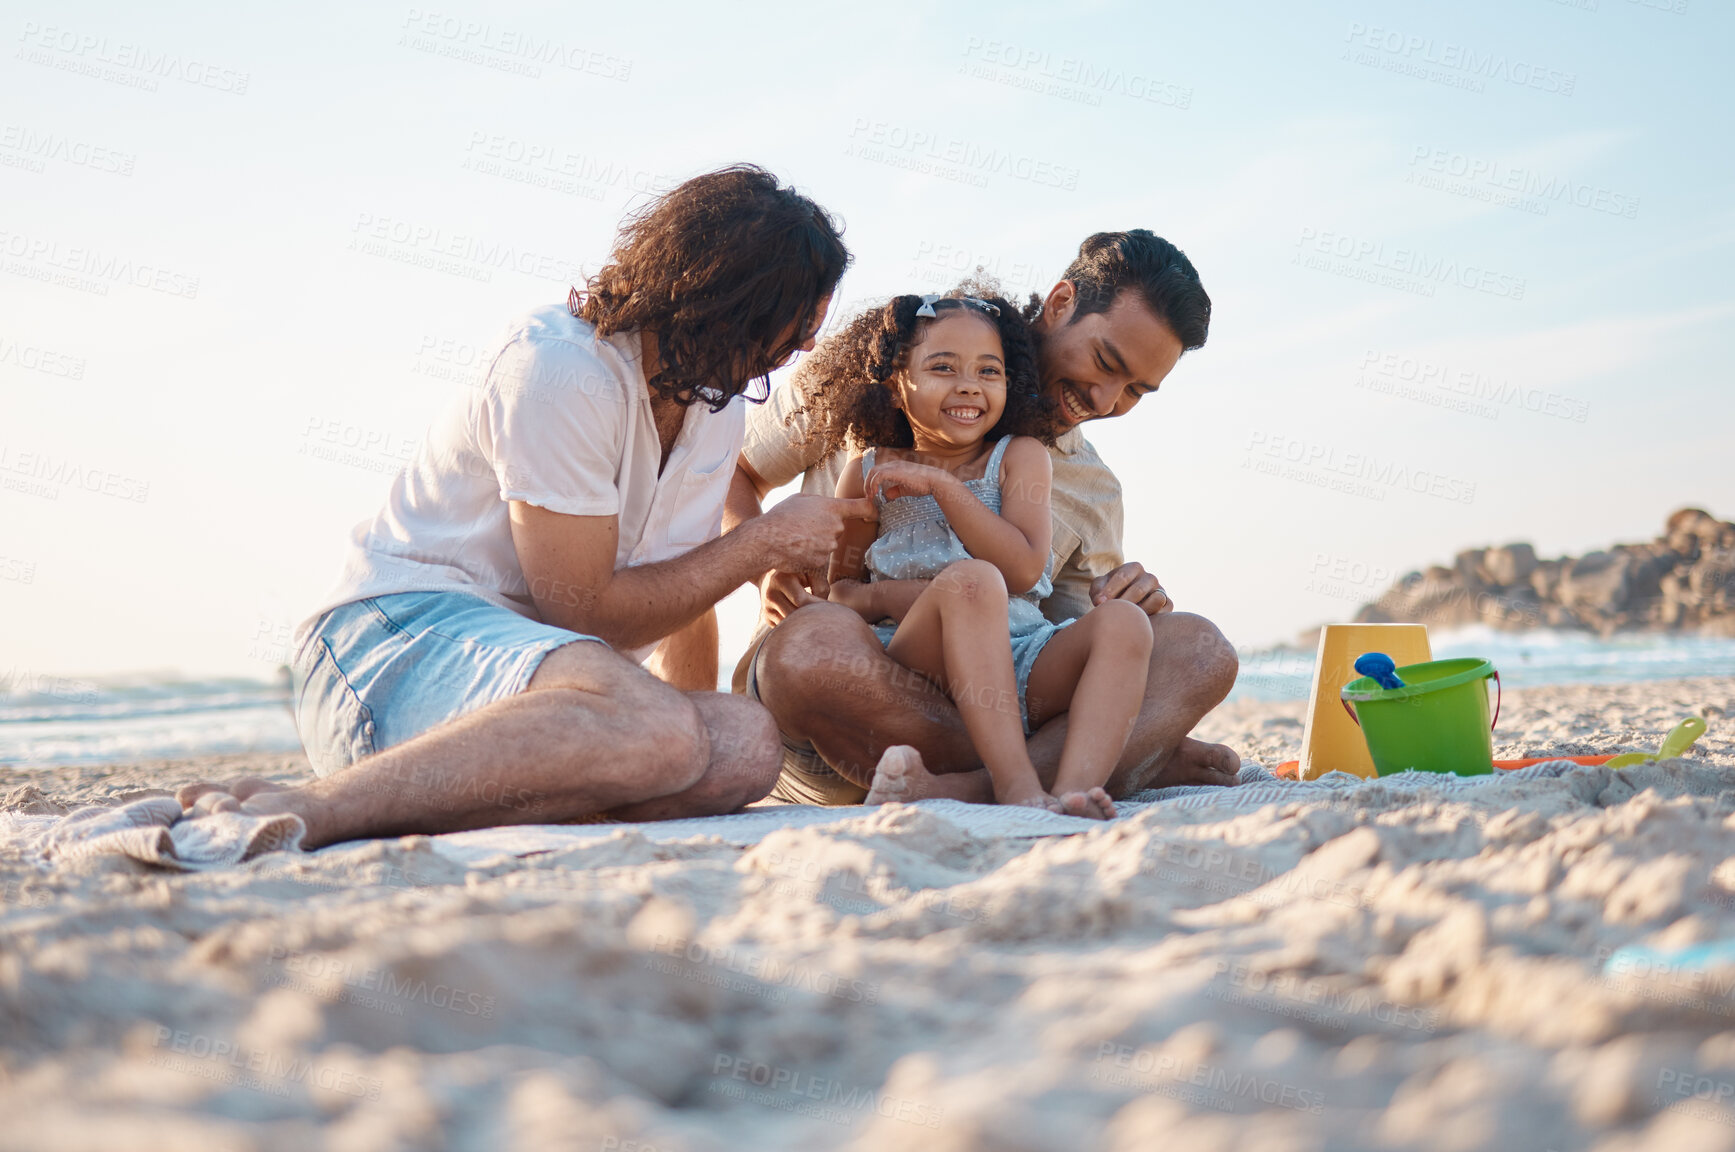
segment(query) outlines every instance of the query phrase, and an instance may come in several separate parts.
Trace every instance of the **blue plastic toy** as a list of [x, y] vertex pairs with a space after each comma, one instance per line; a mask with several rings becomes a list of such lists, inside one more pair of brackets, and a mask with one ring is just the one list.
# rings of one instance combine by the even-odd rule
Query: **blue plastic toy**
[[1382, 689], [1397, 689], [1405, 686], [1403, 682], [1395, 673], [1395, 663], [1388, 655], [1378, 652], [1370, 652], [1362, 655], [1354, 662], [1354, 670], [1364, 676], [1372, 677]]

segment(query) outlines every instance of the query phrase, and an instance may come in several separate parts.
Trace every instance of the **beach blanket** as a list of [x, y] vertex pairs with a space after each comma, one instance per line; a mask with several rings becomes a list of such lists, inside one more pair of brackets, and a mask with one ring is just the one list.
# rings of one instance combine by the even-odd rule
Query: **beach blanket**
[[[155, 797], [116, 807], [87, 807], [63, 817], [0, 814], [0, 836], [46, 867], [74, 859], [111, 854], [170, 869], [190, 871], [232, 866], [271, 851], [298, 849], [305, 829], [295, 816], [258, 817], [226, 811], [186, 818], [172, 797]], [[1498, 802], [1499, 792], [1522, 788], [1527, 782], [1585, 774], [1607, 774], [1607, 770], [1559, 759], [1496, 775], [1463, 777], [1415, 771], [1371, 780], [1336, 772], [1308, 782], [1280, 779], [1260, 764], [1244, 764], [1238, 787], [1185, 786], [1143, 791], [1117, 803], [1117, 824], [1151, 811], [1198, 812], [1219, 819], [1277, 804], [1355, 797], [1359, 790], [1379, 788], [1418, 800], [1448, 795]], [[749, 846], [780, 829], [842, 823], [871, 816], [878, 808], [774, 805], [723, 816], [631, 824], [521, 825], [431, 836], [432, 849], [454, 862], [473, 864], [503, 856], [528, 856], [560, 850], [632, 831], [658, 843], [708, 837], [730, 845]], [[977, 837], [1018, 839], [1079, 834], [1102, 829], [1105, 823], [1028, 808], [969, 804], [951, 800], [926, 800], [914, 804]]]
[[[1500, 774], [1464, 777], [1415, 771], [1372, 780], [1337, 771], [1307, 782], [1278, 778], [1262, 764], [1244, 764], [1236, 787], [1186, 786], [1143, 790], [1117, 802], [1117, 824], [1153, 810], [1207, 812], [1216, 819], [1254, 811], [1275, 803], [1311, 802], [1338, 796], [1349, 797], [1363, 788], [1387, 788], [1418, 799], [1440, 795], [1476, 795], [1521, 787], [1526, 782], [1600, 771], [1560, 759]], [[841, 823], [870, 815], [879, 809], [865, 806], [822, 807], [789, 805], [758, 808], [725, 816], [631, 824], [524, 825], [442, 835], [431, 839], [434, 850], [454, 861], [473, 863], [503, 855], [521, 856], [557, 851], [632, 829], [651, 841], [668, 842], [708, 836], [738, 846], [751, 846], [778, 829]], [[1078, 834], [1103, 829], [1105, 822], [1020, 807], [970, 804], [953, 800], [924, 800], [911, 805], [933, 813], [979, 838], [1029, 838]]]

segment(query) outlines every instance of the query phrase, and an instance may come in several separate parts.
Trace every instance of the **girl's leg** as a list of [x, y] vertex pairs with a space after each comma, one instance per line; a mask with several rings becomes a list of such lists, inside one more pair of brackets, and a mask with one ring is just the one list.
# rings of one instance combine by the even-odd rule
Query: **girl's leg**
[[1045, 645], [1031, 669], [1026, 698], [1033, 730], [1060, 712], [1070, 712], [1059, 769], [1052, 792], [1059, 797], [1101, 787], [1112, 773], [1142, 705], [1153, 635], [1147, 615], [1136, 604], [1118, 600], [1104, 603], [1062, 630]]
[[1049, 806], [1026, 749], [1010, 649], [1007, 592], [1000, 570], [985, 561], [970, 559], [949, 566], [919, 595], [886, 648], [889, 657], [936, 682], [951, 697], [993, 782], [996, 800], [1002, 803], [1035, 803]]

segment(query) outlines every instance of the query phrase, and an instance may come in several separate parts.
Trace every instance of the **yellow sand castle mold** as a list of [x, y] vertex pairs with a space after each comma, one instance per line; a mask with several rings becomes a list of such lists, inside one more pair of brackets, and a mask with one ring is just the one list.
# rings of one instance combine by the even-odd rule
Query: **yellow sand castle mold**
[[1377, 773], [1363, 734], [1343, 708], [1340, 699], [1341, 686], [1360, 677], [1353, 667], [1355, 659], [1366, 651], [1386, 652], [1398, 665], [1417, 664], [1433, 660], [1425, 624], [1379, 624], [1327, 624], [1322, 629], [1308, 708], [1299, 778], [1309, 781], [1336, 769], [1371, 779]]

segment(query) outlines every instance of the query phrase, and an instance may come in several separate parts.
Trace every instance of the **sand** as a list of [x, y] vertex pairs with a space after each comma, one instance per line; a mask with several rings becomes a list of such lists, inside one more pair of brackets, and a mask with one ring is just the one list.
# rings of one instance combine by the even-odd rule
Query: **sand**
[[[1034, 841], [976, 840], [928, 812], [893, 806], [844, 824], [781, 832], [747, 849], [699, 840], [654, 845], [631, 830], [569, 852], [462, 868], [416, 837], [264, 859], [217, 874], [171, 875], [112, 860], [42, 874], [0, 848], [0, 1148], [171, 1149], [1074, 1149], [1735, 1149], [1735, 971], [1602, 973], [1609, 951], [1631, 943], [1677, 946], [1735, 933], [1735, 679], [1510, 691], [1498, 755], [1652, 747], [1679, 717], [1702, 710], [1712, 729], [1691, 759], [1509, 789], [1496, 804], [1432, 796], [1408, 805], [1378, 784], [1344, 798], [1237, 813], [1153, 811], [1085, 835]], [[305, 769], [292, 757], [3, 773], [0, 791], [13, 811], [121, 801], [215, 770], [294, 776]], [[1299, 754], [1300, 704], [1235, 703], [1199, 730], [1269, 764]]]

